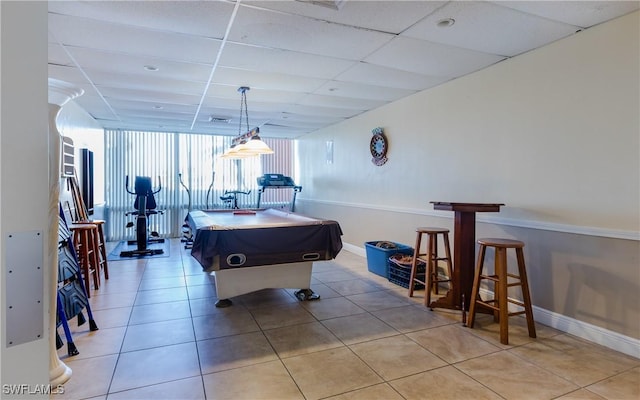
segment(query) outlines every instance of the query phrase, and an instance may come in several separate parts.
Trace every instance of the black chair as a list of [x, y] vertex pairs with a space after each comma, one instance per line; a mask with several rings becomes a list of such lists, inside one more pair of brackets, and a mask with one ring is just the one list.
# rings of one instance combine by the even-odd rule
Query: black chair
[[136, 227], [136, 240], [127, 241], [129, 245], [135, 244], [137, 248], [135, 250], [121, 251], [120, 257], [128, 257], [163, 254], [163, 249], [152, 249], [147, 246], [152, 243], [163, 243], [164, 239], [159, 238], [158, 232], [149, 232], [148, 225], [148, 220], [150, 215], [163, 214], [163, 211], [157, 210], [157, 204], [154, 195], [161, 190], [160, 178], [158, 176], [158, 188], [154, 190], [152, 187], [151, 177], [137, 176], [135, 180], [134, 191], [129, 190], [129, 178], [127, 175], [125, 185], [127, 192], [135, 196], [134, 206], [135, 211], [126, 212], [125, 216], [135, 216], [135, 223], [131, 221], [127, 224], [127, 227]]

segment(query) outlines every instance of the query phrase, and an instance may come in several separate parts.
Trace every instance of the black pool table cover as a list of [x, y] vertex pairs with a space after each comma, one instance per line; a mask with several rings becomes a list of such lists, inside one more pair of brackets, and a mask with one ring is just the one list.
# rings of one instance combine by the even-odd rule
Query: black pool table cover
[[[205, 271], [234, 268], [289, 263], [314, 260], [329, 260], [335, 258], [342, 248], [340, 225], [335, 221], [312, 218], [299, 214], [273, 209], [249, 210], [217, 210], [193, 211], [188, 214], [187, 221], [194, 235], [194, 239], [191, 254], [202, 266]], [[238, 258], [235, 254], [245, 258], [239, 266]]]

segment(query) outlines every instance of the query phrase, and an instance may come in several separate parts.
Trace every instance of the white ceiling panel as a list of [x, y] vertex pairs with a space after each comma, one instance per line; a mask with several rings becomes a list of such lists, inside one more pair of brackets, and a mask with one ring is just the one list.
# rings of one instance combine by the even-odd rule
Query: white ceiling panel
[[447, 77], [451, 78], [468, 74], [493, 64], [504, 59], [504, 57], [440, 44], [423, 40], [399, 36], [387, 45], [365, 59], [367, 62], [416, 73], [440, 77]]
[[214, 76], [213, 83], [228, 85], [237, 88], [237, 82], [246, 81], [243, 85], [255, 89], [269, 89], [286, 91], [305, 92], [312, 92], [322, 85], [326, 79], [306, 77], [299, 75], [289, 75], [281, 73], [269, 72], [253, 72], [249, 78], [245, 70], [223, 67], [219, 67]]
[[220, 66], [233, 67], [246, 70], [249, 75], [252, 71], [265, 72], [272, 72], [324, 79], [330, 79], [350, 67], [355, 62], [331, 57], [326, 57], [280, 49], [269, 49], [260, 47], [229, 43], [224, 48], [220, 61]]
[[[132, 118], [136, 120], [145, 121], [154, 121], [159, 124], [174, 124], [178, 121], [184, 121], [184, 114], [178, 113], [174, 113], [163, 111], [162, 113], [158, 113], [158, 115], [149, 114], [148, 111], [143, 110], [136, 112], [128, 108], [125, 112], [120, 112], [120, 115], [127, 119]], [[190, 115], [195, 111], [191, 110]], [[116, 109], [119, 111], [121, 109]]]
[[327, 107], [331, 108], [336, 107], [343, 109], [349, 109], [362, 112], [362, 111], [379, 107], [387, 103], [386, 101], [374, 99], [352, 98], [344, 97], [313, 94], [304, 95], [297, 104], [305, 106], [310, 106]]
[[180, 104], [187, 105], [198, 104], [200, 97], [195, 95], [188, 95], [176, 93], [170, 93], [163, 91], [140, 90], [110, 87], [99, 87], [99, 89], [105, 98], [112, 99], [127, 99], [137, 101], [172, 104]]
[[130, 74], [132, 75], [121, 74], [117, 76], [117, 82], [115, 84], [116, 78], [112, 72], [85, 70], [97, 87], [105, 88], [107, 87], [115, 89], [121, 88], [123, 89], [144, 90], [153, 91], [159, 87], [165, 88], [173, 93], [201, 96], [203, 88], [203, 82], [192, 82], [184, 80], [175, 79], [152, 75]]
[[314, 116], [324, 116], [328, 117], [345, 119], [361, 114], [362, 110], [334, 107], [326, 107], [311, 105], [294, 104], [288, 106], [284, 112], [291, 114], [296, 114]]
[[388, 87], [341, 81], [327, 81], [324, 85], [314, 92], [314, 94], [361, 99], [376, 99], [389, 102], [408, 96], [416, 92], [418, 90], [392, 88]]
[[210, 39], [203, 37], [157, 31], [109, 22], [104, 22], [54, 14], [49, 14], [49, 30], [58, 43], [67, 46], [90, 48], [117, 53], [148, 56], [172, 60], [200, 63], [213, 62], [220, 46], [220, 40]]
[[[466, 49], [502, 56], [514, 56], [529, 50], [570, 35], [577, 31], [580, 27], [547, 19], [524, 13], [496, 4], [484, 2], [450, 2], [404, 32], [402, 35]], [[452, 26], [440, 27], [438, 22], [446, 19], [451, 19], [455, 21]]]
[[[297, 137], [484, 68], [502, 60], [529, 51], [606, 21], [639, 9], [639, 1], [439, 1], [349, 0], [337, 2], [282, 0], [124, 1], [49, 1], [49, 76], [74, 84], [86, 92], [74, 101], [107, 128], [237, 134], [240, 104], [239, 86], [250, 86], [247, 96], [250, 125], [261, 125], [263, 137]], [[455, 23], [448, 28], [437, 27], [442, 18], [455, 18]], [[229, 119], [229, 123], [210, 122], [210, 116]]]
[[49, 5], [49, 12], [80, 17], [96, 21], [102, 21], [115, 23], [119, 25], [128, 25], [142, 27], [157, 31], [176, 32], [199, 36], [222, 39], [234, 7], [233, 2], [211, 1], [119, 1], [116, 5], [110, 4], [110, 1], [51, 1]]
[[624, 1], [616, 0], [594, 1], [496, 1], [497, 4], [530, 14], [552, 20], [587, 28], [629, 13], [639, 9], [640, 3], [637, 1]]
[[[308, 130], [295, 127], [290, 127], [278, 125], [272, 125], [268, 124], [260, 128], [260, 132], [261, 136], [267, 137], [274, 137], [289, 138], [294, 139], [300, 136], [301, 129], [305, 133], [309, 133], [315, 129]], [[268, 135], [270, 136], [264, 136], [263, 132]], [[274, 134], [269, 132], [276, 132]]]
[[84, 85], [90, 87], [91, 83], [87, 81], [83, 74], [77, 68], [65, 66], [61, 66], [53, 63], [49, 63], [48, 68], [48, 73], [50, 77], [56, 76], [56, 79], [71, 83], [77, 86]]
[[64, 48], [56, 43], [53, 43], [50, 39], [48, 46], [48, 61], [49, 65], [73, 65], [73, 61], [69, 57], [67, 53]]
[[121, 129], [145, 131], [176, 132], [189, 132], [189, 128], [190, 124], [183, 120], [181, 120], [174, 122], [167, 122], [165, 121], [161, 122], [153, 118], [136, 118], [135, 122], [128, 121], [122, 121], [109, 119], [99, 120], [106, 128], [115, 129]]
[[[324, 124], [319, 122], [316, 123], [299, 121], [283, 118], [278, 118], [280, 119], [271, 120], [264, 126], [284, 126], [292, 128], [307, 129], [315, 130], [321, 128]], [[337, 122], [340, 119], [336, 119]]]
[[448, 2], [445, 1], [390, 1], [368, 0], [350, 0], [343, 3], [339, 9], [302, 1], [290, 0], [267, 1], [262, 0], [258, 1], [248, 1], [244, 3], [259, 7], [313, 18], [322, 21], [326, 21], [384, 32], [398, 34], [414, 24], [426, 15], [428, 15]]
[[273, 48], [277, 48], [300, 52], [346, 59], [351, 60], [359, 60], [392, 39], [394, 35], [304, 17], [254, 8], [245, 7], [240, 9], [229, 38], [231, 41]]
[[363, 62], [359, 62], [344, 72], [336, 76], [335, 80], [349, 82], [375, 85], [384, 87], [415, 90], [423, 90], [440, 84], [448, 80], [448, 77], [437, 77], [404, 71]]
[[[176, 79], [188, 81], [197, 81], [204, 85], [207, 81], [212, 68], [211, 64], [194, 63], [163, 59], [154, 57], [142, 56], [128, 54], [108, 52], [87, 48], [67, 47], [67, 49], [75, 61], [87, 72], [96, 71], [101, 71], [106, 72], [113, 71], [112, 65], [118, 65], [118, 74], [129, 75], [135, 75]], [[147, 71], [144, 66], [153, 66], [158, 69], [155, 71]], [[50, 44], [50, 48], [55, 47]], [[61, 46], [54, 46], [58, 48]]]
[[[251, 88], [247, 93], [247, 102], [249, 109], [254, 111], [263, 110], [267, 110], [271, 111], [279, 107], [279, 104], [285, 103], [286, 104], [295, 103], [306, 94], [303, 93], [291, 91], [267, 90], [256, 88]], [[241, 99], [236, 87], [228, 86], [213, 85], [211, 92], [210, 90], [211, 95], [206, 98], [203, 104], [205, 106], [218, 103], [220, 99], [219, 95], [231, 100], [233, 107], [239, 111]]]
[[334, 123], [344, 119], [344, 117], [338, 116], [333, 117], [333, 118], [326, 114], [321, 115], [297, 114], [287, 112], [283, 112], [273, 121], [282, 120], [286, 120], [288, 124], [294, 126], [298, 125], [311, 126], [323, 126], [325, 122], [323, 121], [332, 120]]
[[118, 120], [119, 117], [112, 111], [109, 107], [97, 94], [90, 92], [85, 91], [83, 95], [78, 97], [74, 100], [78, 105], [88, 111], [90, 115], [97, 119], [109, 119]]
[[[110, 99], [110, 104], [114, 109], [121, 110], [121, 114], [124, 116], [145, 113], [147, 114], [152, 113], [157, 116], [166, 115], [174, 118], [180, 115], [184, 118], [185, 115], [193, 115], [197, 106], [195, 105], [175, 104], [139, 101], [133, 101], [126, 99], [114, 99]], [[162, 107], [159, 109], [156, 107]]]

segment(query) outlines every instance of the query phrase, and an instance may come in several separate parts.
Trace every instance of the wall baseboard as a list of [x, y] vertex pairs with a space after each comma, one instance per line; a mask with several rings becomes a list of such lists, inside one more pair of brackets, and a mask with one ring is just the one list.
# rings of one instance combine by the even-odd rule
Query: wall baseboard
[[534, 306], [533, 308], [535, 321], [540, 323], [600, 345], [631, 356], [640, 359], [640, 340], [636, 339], [581, 321]]
[[[631, 356], [640, 359], [640, 340], [636, 339], [581, 321], [539, 307], [533, 306], [534, 318], [536, 322], [589, 341], [594, 343]], [[343, 243], [343, 249], [359, 256], [366, 257], [366, 251], [364, 248], [347, 243]], [[492, 292], [485, 290], [481, 290], [483, 295], [493, 296]]]
[[343, 249], [350, 252], [363, 257], [366, 257], [366, 251], [364, 248], [347, 243], [343, 243]]
[[[572, 335], [634, 357], [640, 359], [640, 340], [636, 339], [581, 321], [535, 306], [533, 306], [534, 321]], [[494, 293], [481, 287], [480, 291], [482, 298], [493, 298]], [[513, 313], [524, 309], [511, 303], [509, 305], [509, 311]]]

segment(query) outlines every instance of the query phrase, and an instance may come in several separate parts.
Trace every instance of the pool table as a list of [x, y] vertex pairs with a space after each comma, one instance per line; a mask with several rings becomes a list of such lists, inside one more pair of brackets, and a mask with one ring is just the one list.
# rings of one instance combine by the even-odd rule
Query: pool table
[[276, 209], [258, 209], [254, 210], [201, 210], [189, 212], [187, 221], [194, 235], [191, 254], [202, 266], [206, 272], [214, 271], [218, 300], [215, 305], [222, 308], [231, 304], [229, 298], [265, 288], [299, 288], [295, 295], [301, 300], [309, 300], [319, 298], [310, 290], [310, 284], [313, 261], [328, 260], [335, 258], [342, 248], [340, 225], [335, 221], [312, 218], [294, 213]]

